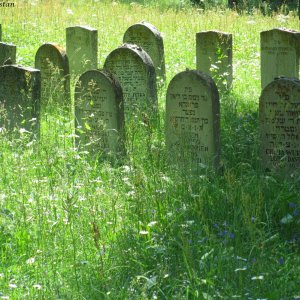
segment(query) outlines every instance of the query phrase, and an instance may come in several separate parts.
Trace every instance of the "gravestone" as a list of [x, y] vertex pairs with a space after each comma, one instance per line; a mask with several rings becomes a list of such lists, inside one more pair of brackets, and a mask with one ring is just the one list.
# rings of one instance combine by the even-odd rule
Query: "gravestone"
[[69, 69], [69, 65], [68, 58], [65, 51], [62, 47], [57, 44], [53, 43], [46, 43], [41, 46], [38, 50], [35, 57], [35, 67], [41, 71], [41, 80], [42, 84], [41, 89], [41, 101], [44, 106], [50, 101], [55, 105], [66, 105], [70, 106], [70, 86]]
[[200, 32], [196, 34], [196, 69], [206, 73], [213, 77], [217, 85], [220, 90], [225, 90], [231, 88], [232, 84], [233, 69], [232, 68], [232, 34], [225, 33], [218, 31], [208, 31], [204, 32]]
[[276, 28], [268, 31], [264, 31], [260, 33], [261, 53], [261, 85], [262, 89], [268, 85], [269, 83], [273, 81], [275, 77], [281, 76], [285, 76], [290, 77], [299, 78], [299, 63], [300, 41], [300, 33], [295, 31], [280, 29]]
[[165, 75], [165, 69], [164, 48], [163, 39], [159, 31], [152, 24], [145, 22], [140, 22], [129, 27], [125, 33], [123, 38], [123, 42], [130, 44], [135, 44], [141, 47], [148, 53], [152, 60], [155, 68], [156, 74], [158, 76], [165, 81], [166, 73]]
[[220, 110], [218, 90], [214, 82], [210, 76], [197, 70], [187, 70], [176, 75], [171, 81], [167, 89], [166, 108], [166, 145], [171, 157], [171, 160], [183, 166], [187, 170], [197, 171], [204, 165], [212, 165], [218, 168], [220, 155]]
[[262, 163], [263, 169], [273, 170], [287, 174], [299, 169], [300, 165], [300, 80], [292, 78], [280, 77], [268, 84], [263, 90], [260, 99], [259, 107], [260, 117], [261, 154]]
[[124, 102], [125, 116], [129, 117], [134, 113], [140, 112], [149, 114], [150, 115], [157, 112], [157, 94], [155, 70], [150, 56], [141, 48], [135, 45], [128, 44], [124, 44], [110, 53], [105, 61], [104, 68], [114, 74], [117, 78], [123, 90]]
[[0, 42], [0, 65], [3, 65], [9, 58], [11, 62], [13, 64], [17, 63], [16, 62], [16, 46], [12, 44], [9, 44]]
[[97, 69], [98, 38], [98, 32], [96, 29], [85, 26], [75, 26], [66, 28], [66, 50], [69, 58], [70, 66], [70, 72], [72, 75], [79, 76], [84, 72], [91, 69]]
[[41, 86], [40, 75], [40, 71], [32, 68], [27, 68], [15, 65], [6, 65], [0, 67], [0, 127], [6, 130], [11, 131], [23, 129], [33, 133], [38, 136], [39, 134], [39, 119], [40, 97], [40, 90]]
[[124, 154], [124, 115], [122, 90], [119, 84], [113, 76], [108, 72], [97, 70], [91, 70], [82, 74], [76, 84], [75, 91], [75, 124], [76, 132], [79, 137], [77, 144], [82, 147], [87, 147], [93, 153], [99, 153], [103, 152], [110, 155]]

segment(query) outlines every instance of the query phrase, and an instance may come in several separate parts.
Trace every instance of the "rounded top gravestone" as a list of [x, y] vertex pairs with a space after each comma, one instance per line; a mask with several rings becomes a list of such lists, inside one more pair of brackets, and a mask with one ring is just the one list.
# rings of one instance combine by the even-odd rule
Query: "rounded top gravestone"
[[167, 90], [166, 113], [166, 144], [173, 161], [175, 161], [181, 165], [187, 170], [198, 171], [205, 165], [212, 165], [218, 168], [220, 157], [220, 114], [219, 95], [216, 85], [210, 76], [202, 72], [194, 70], [187, 70], [176, 75], [171, 81]]
[[285, 175], [289, 175], [300, 167], [300, 80], [293, 78], [279, 77], [267, 85], [262, 92], [259, 105], [260, 121], [261, 153], [261, 162], [264, 169], [274, 171]]
[[52, 98], [54, 104], [70, 104], [70, 90], [69, 69], [69, 65], [68, 58], [66, 52], [62, 47], [55, 43], [44, 43], [38, 50], [35, 57], [35, 67], [41, 70], [41, 82], [42, 80], [41, 94], [42, 104], [48, 103], [49, 99]]
[[158, 31], [156, 27], [149, 23], [143, 21], [133, 25], [128, 28], [125, 33], [123, 38], [123, 42], [126, 43], [135, 44], [141, 47], [148, 53], [152, 60], [156, 71], [156, 75], [160, 77], [164, 80], [166, 76], [165, 72], [165, 68], [164, 49], [163, 39], [160, 32]]
[[127, 117], [139, 112], [152, 114], [157, 112], [157, 94], [155, 70], [151, 58], [142, 48], [135, 45], [128, 44], [124, 44], [110, 53], [106, 59], [104, 66], [104, 68], [114, 74], [122, 87], [124, 98], [124, 107]]
[[104, 153], [112, 156], [123, 155], [125, 151], [124, 142], [124, 119], [123, 96], [121, 87], [113, 75], [106, 71], [94, 70], [89, 70], [82, 74], [77, 81], [75, 89], [75, 124], [76, 132], [79, 137], [77, 141], [78, 146], [83, 147], [95, 154], [100, 154]]

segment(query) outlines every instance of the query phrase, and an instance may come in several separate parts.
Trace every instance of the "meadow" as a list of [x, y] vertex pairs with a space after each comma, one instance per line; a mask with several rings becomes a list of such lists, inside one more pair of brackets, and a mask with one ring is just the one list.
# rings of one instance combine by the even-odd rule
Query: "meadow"
[[[98, 64], [101, 69], [108, 54], [122, 43], [123, 34], [129, 26], [142, 20], [150, 22], [161, 31], [164, 39], [167, 81], [160, 84], [159, 92], [160, 123], [155, 127], [138, 120], [127, 129], [126, 158], [114, 164], [99, 158], [92, 158], [87, 151], [74, 149], [73, 113], [51, 109], [51, 104], [42, 114], [41, 136], [39, 140], [30, 140], [25, 132], [17, 137], [1, 132], [0, 137], [0, 299], [222, 299], [300, 299], [300, 172], [285, 179], [264, 171], [260, 168], [258, 106], [260, 91], [260, 58], [259, 31], [280, 27], [299, 30], [299, 19], [295, 13], [263, 16], [259, 10], [240, 14], [222, 7], [207, 10], [188, 6], [170, 8], [156, 4], [145, 7], [135, 2], [123, 3], [116, 1], [54, 1], [32, 0], [15, 2], [15, 7], [0, 7], [3, 41], [17, 45], [17, 64], [33, 67], [36, 50], [45, 42], [55, 42], [65, 47], [65, 27], [85, 24], [98, 29]], [[167, 85], [174, 75], [188, 68], [196, 69], [195, 32], [215, 29], [233, 34], [233, 57], [234, 79], [232, 91], [221, 95], [221, 169], [216, 171], [206, 165], [198, 176], [169, 165], [164, 136], [165, 98]], [[74, 92], [74, 79], [71, 88]]]

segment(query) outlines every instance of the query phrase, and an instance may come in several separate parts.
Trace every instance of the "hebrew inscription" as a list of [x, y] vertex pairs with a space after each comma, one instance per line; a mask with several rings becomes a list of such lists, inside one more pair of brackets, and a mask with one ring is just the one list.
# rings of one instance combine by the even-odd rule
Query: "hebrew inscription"
[[272, 81], [262, 92], [260, 100], [260, 123], [262, 144], [261, 148], [262, 164], [265, 169], [273, 170], [284, 170], [287, 174], [300, 167], [300, 81], [296, 79], [286, 78], [283, 77]]
[[167, 92], [166, 115], [166, 141], [167, 147], [172, 156], [172, 160], [180, 162], [192, 169], [198, 170], [201, 165], [211, 164], [217, 166], [219, 162], [219, 101], [217, 89], [211, 77], [199, 71], [186, 71], [176, 75], [170, 83]]

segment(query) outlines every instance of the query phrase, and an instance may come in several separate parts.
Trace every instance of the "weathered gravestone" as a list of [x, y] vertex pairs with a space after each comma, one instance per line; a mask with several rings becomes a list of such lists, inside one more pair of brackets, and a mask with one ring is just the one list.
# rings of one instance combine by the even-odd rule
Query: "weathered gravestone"
[[187, 170], [197, 171], [204, 165], [212, 165], [218, 168], [220, 155], [220, 110], [218, 90], [214, 82], [210, 76], [202, 72], [194, 70], [187, 70], [176, 75], [171, 81], [167, 89], [166, 112], [166, 145], [171, 157], [172, 161], [176, 162]]
[[259, 105], [260, 119], [261, 153], [262, 165], [264, 169], [273, 170], [287, 174], [299, 169], [300, 165], [300, 82], [298, 79], [282, 77], [273, 81], [266, 86], [262, 92]]
[[219, 89], [223, 90], [231, 88], [232, 82], [233, 73], [232, 66], [232, 34], [225, 33], [218, 31], [207, 31], [205, 32], [200, 32], [196, 34], [196, 63], [197, 69], [208, 74], [213, 77]]
[[148, 53], [152, 60], [156, 71], [156, 75], [160, 77], [164, 80], [166, 76], [165, 72], [165, 68], [164, 49], [163, 39], [159, 31], [152, 24], [145, 22], [140, 22], [129, 27], [125, 33], [123, 38], [123, 42], [130, 44], [135, 44], [141, 47]]
[[24, 129], [38, 136], [39, 134], [39, 119], [40, 97], [40, 90], [41, 86], [40, 75], [40, 71], [32, 68], [26, 68], [15, 65], [6, 65], [0, 67], [0, 127], [9, 131], [20, 130]]
[[70, 64], [70, 74], [77, 76], [88, 70], [97, 68], [98, 39], [98, 32], [96, 29], [85, 26], [75, 26], [66, 28], [66, 50], [69, 58]]
[[105, 61], [104, 68], [114, 74], [115, 74], [123, 90], [125, 115], [129, 118], [133, 113], [142, 112], [150, 115], [157, 112], [157, 94], [155, 70], [150, 56], [141, 48], [135, 45], [128, 44], [124, 44], [110, 53]]
[[35, 67], [41, 71], [41, 80], [42, 84], [41, 93], [41, 100], [43, 104], [47, 104], [51, 100], [54, 105], [70, 105], [70, 86], [69, 69], [69, 65], [68, 58], [64, 49], [60, 46], [54, 43], [46, 43], [39, 48], [36, 54], [35, 59]]
[[111, 74], [107, 72], [98, 70], [90, 70], [81, 75], [76, 85], [75, 92], [75, 126], [78, 137], [77, 144], [82, 147], [87, 147], [93, 153], [104, 153], [114, 155], [120, 155], [124, 154], [124, 115], [122, 90], [119, 84]]
[[264, 31], [260, 33], [261, 53], [261, 85], [262, 89], [268, 85], [276, 77], [281, 76], [285, 76], [290, 77], [299, 78], [299, 64], [300, 42], [300, 33], [295, 31], [280, 29], [273, 29], [268, 31]]
[[16, 46], [12, 44], [9, 44], [0, 42], [0, 65], [2, 65], [9, 59], [12, 65], [16, 63]]

